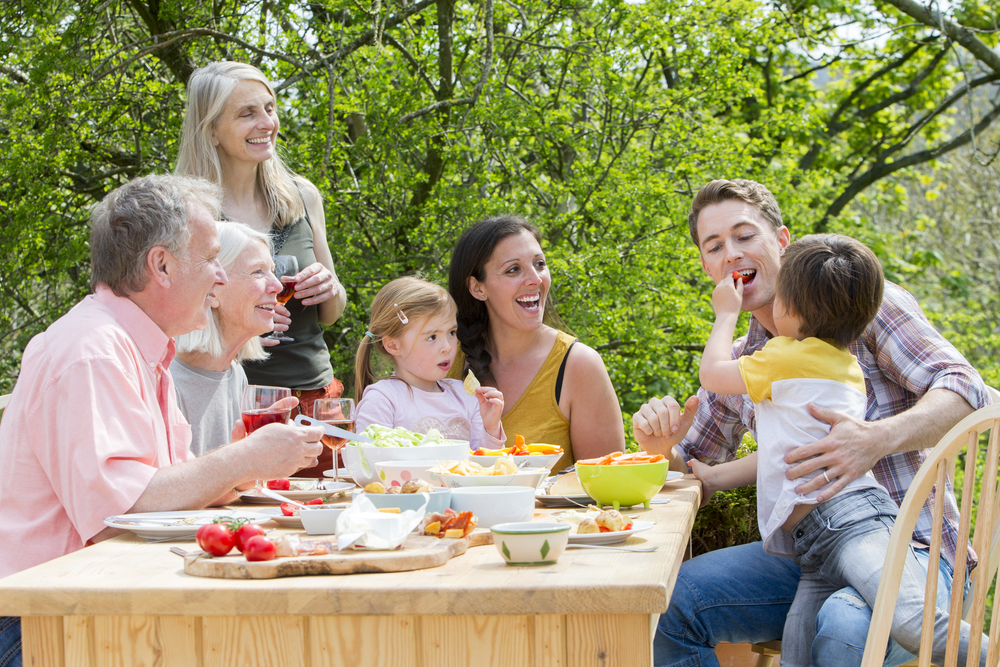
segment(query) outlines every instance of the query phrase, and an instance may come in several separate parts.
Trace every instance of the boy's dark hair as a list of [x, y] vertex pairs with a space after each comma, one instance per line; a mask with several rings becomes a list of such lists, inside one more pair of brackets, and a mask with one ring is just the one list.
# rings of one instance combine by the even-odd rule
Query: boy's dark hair
[[838, 347], [845, 348], [857, 339], [876, 315], [883, 299], [884, 277], [880, 262], [870, 249], [860, 242], [849, 237], [833, 234], [806, 235], [785, 248], [777, 281], [777, 294], [787, 308], [802, 320], [802, 335], [832, 340]]

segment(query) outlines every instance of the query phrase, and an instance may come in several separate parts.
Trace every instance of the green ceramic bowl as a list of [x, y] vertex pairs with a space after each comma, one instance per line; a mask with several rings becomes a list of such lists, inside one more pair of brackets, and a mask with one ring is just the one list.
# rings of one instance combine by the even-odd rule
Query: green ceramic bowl
[[649, 509], [649, 500], [663, 487], [668, 471], [668, 462], [664, 460], [659, 462], [627, 465], [576, 465], [576, 472], [584, 491], [601, 505], [612, 505], [617, 510], [621, 506], [630, 506], [640, 504]]

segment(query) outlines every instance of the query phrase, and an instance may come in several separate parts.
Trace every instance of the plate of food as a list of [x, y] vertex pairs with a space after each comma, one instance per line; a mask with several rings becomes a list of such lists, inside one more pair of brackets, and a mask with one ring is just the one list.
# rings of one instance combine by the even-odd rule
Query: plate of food
[[584, 492], [575, 472], [571, 472], [548, 478], [536, 491], [536, 500], [547, 507], [570, 507], [587, 506], [594, 503], [593, 499]]
[[651, 529], [655, 524], [649, 521], [635, 520], [624, 516], [615, 510], [603, 510], [590, 509], [586, 510], [560, 512], [554, 516], [557, 521], [570, 524], [569, 543], [603, 545], [623, 542], [631, 535]]
[[[335, 498], [338, 494], [349, 500], [345, 494], [355, 488], [354, 483], [344, 482], [338, 483], [321, 479], [307, 478], [289, 478], [280, 480], [270, 480], [266, 483], [271, 489], [292, 500], [303, 502], [317, 498], [331, 497], [329, 499]], [[271, 505], [279, 505], [280, 501], [264, 495], [257, 488], [239, 494], [243, 503]]]
[[471, 461], [443, 461], [426, 471], [444, 487], [455, 488], [485, 486], [528, 486], [536, 489], [549, 471], [544, 468], [517, 468], [510, 457], [500, 457], [493, 465], [486, 467]]
[[194, 539], [199, 527], [211, 523], [220, 518], [244, 519], [253, 522], [263, 522], [271, 518], [260, 513], [241, 510], [216, 509], [216, 510], [158, 512], [128, 514], [104, 518], [104, 524], [110, 527], [130, 531], [137, 536], [144, 539], [165, 539], [187, 538]]

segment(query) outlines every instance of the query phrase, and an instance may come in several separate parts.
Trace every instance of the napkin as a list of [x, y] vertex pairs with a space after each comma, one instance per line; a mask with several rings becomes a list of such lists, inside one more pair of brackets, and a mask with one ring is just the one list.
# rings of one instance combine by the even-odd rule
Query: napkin
[[337, 546], [339, 551], [353, 546], [377, 550], [390, 550], [399, 548], [409, 534], [417, 527], [424, 516], [429, 497], [428, 493], [424, 495], [424, 503], [419, 509], [403, 511], [399, 514], [381, 513], [364, 494], [358, 494], [348, 508], [337, 518]]

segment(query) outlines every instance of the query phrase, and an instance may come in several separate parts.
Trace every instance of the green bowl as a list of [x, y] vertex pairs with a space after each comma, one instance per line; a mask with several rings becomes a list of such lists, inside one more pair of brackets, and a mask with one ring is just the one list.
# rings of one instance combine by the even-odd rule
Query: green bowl
[[665, 482], [668, 470], [668, 461], [664, 460], [659, 462], [627, 465], [576, 465], [576, 473], [584, 491], [600, 505], [612, 505], [617, 510], [621, 506], [630, 506], [640, 504], [649, 509], [649, 500], [660, 490]]

